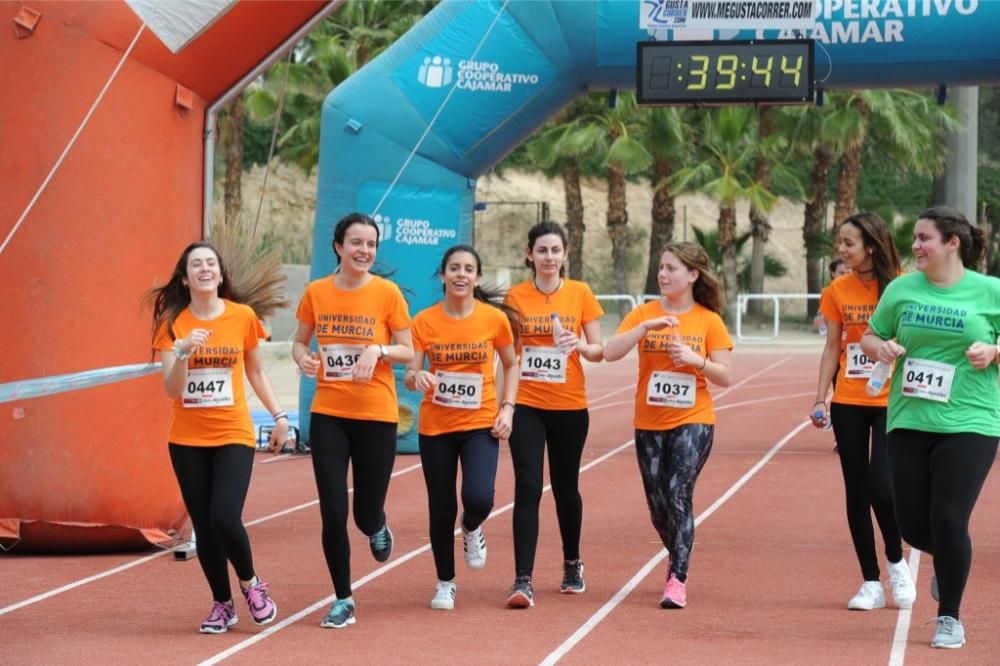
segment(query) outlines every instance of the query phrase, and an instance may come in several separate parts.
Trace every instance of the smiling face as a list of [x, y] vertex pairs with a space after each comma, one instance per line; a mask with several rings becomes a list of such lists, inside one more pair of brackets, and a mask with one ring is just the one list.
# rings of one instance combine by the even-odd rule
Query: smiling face
[[537, 275], [547, 278], [558, 277], [565, 260], [565, 249], [562, 239], [557, 233], [540, 235], [528, 249], [527, 258], [532, 265]]
[[463, 250], [459, 250], [450, 254], [445, 260], [443, 272], [441, 276], [446, 295], [454, 297], [472, 297], [474, 289], [480, 283], [480, 268], [476, 256], [469, 252]]
[[688, 268], [676, 255], [669, 251], [665, 251], [661, 256], [659, 265], [658, 278], [659, 287], [662, 295], [668, 298], [678, 296], [691, 289], [693, 284], [697, 281], [700, 272]]
[[839, 255], [843, 260], [842, 266], [849, 270], [865, 272], [872, 270], [871, 250], [865, 246], [864, 239], [861, 229], [853, 223], [844, 223], [839, 230], [837, 251]]
[[188, 254], [186, 266], [186, 273], [183, 283], [193, 293], [217, 293], [219, 287], [222, 283], [222, 272], [218, 256], [212, 249], [205, 247], [199, 247], [194, 249]]
[[933, 220], [922, 218], [917, 221], [914, 230], [914, 240], [912, 248], [916, 262], [916, 269], [923, 271], [936, 268], [951, 261], [951, 257], [959, 252], [960, 241], [958, 237], [954, 236], [946, 242]]
[[351, 225], [345, 230], [343, 243], [334, 242], [334, 248], [340, 259], [341, 269], [360, 274], [367, 273], [375, 261], [378, 241], [377, 229], [368, 224], [356, 223]]

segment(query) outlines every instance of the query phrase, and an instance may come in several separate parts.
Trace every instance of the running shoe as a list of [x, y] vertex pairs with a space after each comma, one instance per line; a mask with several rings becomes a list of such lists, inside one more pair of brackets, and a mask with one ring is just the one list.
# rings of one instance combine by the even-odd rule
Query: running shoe
[[937, 648], [954, 649], [961, 648], [965, 643], [965, 634], [963, 625], [958, 619], [948, 616], [940, 616], [936, 619], [937, 625], [936, 631], [931, 642], [931, 647]]
[[848, 601], [848, 609], [855, 610], [870, 610], [884, 608], [886, 605], [886, 601], [883, 587], [880, 581], [865, 581], [862, 585], [857, 594]]
[[238, 622], [238, 618], [232, 601], [224, 603], [214, 601], [209, 615], [205, 621], [203, 621], [200, 627], [200, 633], [211, 634], [219, 634], [224, 633]]
[[888, 563], [889, 577], [890, 577], [889, 584], [894, 603], [897, 608], [904, 609], [911, 608], [916, 598], [916, 589], [913, 581], [908, 563], [905, 558], [896, 563]]
[[379, 562], [385, 562], [390, 558], [393, 547], [393, 535], [386, 522], [382, 528], [373, 535], [368, 537], [371, 553], [375, 560]]
[[355, 605], [352, 599], [336, 599], [327, 614], [321, 622], [321, 627], [328, 628], [343, 628], [356, 622], [355, 613]]
[[255, 577], [256, 583], [243, 590], [243, 593], [249, 607], [251, 618], [258, 625], [265, 625], [273, 621], [277, 613], [277, 608], [276, 604], [269, 596], [267, 583], [261, 581], [259, 577]]
[[441, 610], [453, 610], [454, 608], [457, 591], [457, 585], [451, 581], [438, 581], [436, 588], [435, 594], [431, 602], [431, 608]]
[[582, 594], [586, 589], [586, 585], [583, 576], [584, 566], [581, 560], [572, 561], [564, 561], [563, 566], [563, 578], [560, 587], [560, 592], [566, 594]]
[[518, 609], [531, 607], [534, 605], [533, 598], [533, 588], [530, 576], [518, 576], [513, 583], [509, 596], [506, 603], [507, 608]]
[[670, 574], [666, 581], [660, 604], [661, 607], [667, 609], [681, 609], [686, 607], [686, 583], [679, 580], [675, 574]]
[[487, 557], [487, 547], [485, 538], [481, 526], [472, 531], [467, 531], [462, 526], [462, 531], [464, 546], [464, 558], [468, 567], [474, 570], [482, 569], [485, 565]]

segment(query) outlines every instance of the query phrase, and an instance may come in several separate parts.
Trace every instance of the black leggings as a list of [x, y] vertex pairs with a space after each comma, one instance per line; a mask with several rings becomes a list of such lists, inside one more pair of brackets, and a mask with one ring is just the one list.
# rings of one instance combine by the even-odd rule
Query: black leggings
[[232, 599], [227, 562], [231, 562], [240, 580], [249, 581], [255, 576], [250, 542], [242, 520], [242, 513], [250, 481], [254, 458], [254, 449], [240, 443], [214, 447], [197, 447], [170, 443], [168, 448], [174, 471], [195, 532], [198, 560], [216, 601], [224, 603]]
[[373, 535], [386, 524], [384, 507], [395, 458], [397, 427], [394, 423], [341, 418], [312, 412], [310, 425], [311, 439], [311, 457], [318, 491], [322, 524], [322, 545], [328, 568], [338, 598], [349, 598], [352, 593], [350, 574], [350, 545], [347, 528], [348, 512], [348, 495], [347, 472], [350, 463], [353, 474], [354, 499], [353, 508], [355, 525], [367, 536]]
[[546, 410], [518, 404], [515, 410], [512, 432], [509, 441], [515, 476], [515, 496], [513, 514], [513, 528], [516, 576], [532, 576], [539, 529], [539, 506], [542, 494], [544, 457], [547, 443], [549, 456], [549, 473], [563, 547], [564, 560], [579, 560], [583, 505], [578, 483], [581, 459], [589, 427], [589, 413], [587, 409], [573, 410]]
[[994, 461], [998, 447], [998, 437], [972, 433], [948, 434], [896, 429], [888, 434], [888, 456], [892, 477], [896, 511], [903, 538], [914, 547], [932, 555], [939, 588], [939, 616], [959, 617], [959, 609], [971, 566], [972, 546], [968, 531], [972, 511]]
[[635, 430], [635, 441], [638, 461], [652, 522], [670, 556], [668, 574], [674, 574], [682, 582], [687, 580], [688, 568], [694, 536], [693, 493], [695, 483], [710, 454], [714, 437], [714, 426], [705, 424], [690, 424], [666, 431]]
[[458, 507], [455, 491], [459, 461], [462, 469], [461, 495], [463, 510], [463, 529], [473, 532], [489, 515], [493, 506], [499, 444], [486, 428], [468, 431], [419, 436], [419, 449], [428, 495], [431, 543], [438, 580], [449, 581], [455, 577], [454, 530]]
[[864, 581], [880, 581], [880, 571], [871, 516], [873, 510], [882, 534], [887, 559], [894, 563], [902, 559], [902, 542], [894, 510], [886, 447], [886, 407], [849, 405], [833, 402], [830, 408], [830, 415], [837, 444], [844, 482], [848, 525]]

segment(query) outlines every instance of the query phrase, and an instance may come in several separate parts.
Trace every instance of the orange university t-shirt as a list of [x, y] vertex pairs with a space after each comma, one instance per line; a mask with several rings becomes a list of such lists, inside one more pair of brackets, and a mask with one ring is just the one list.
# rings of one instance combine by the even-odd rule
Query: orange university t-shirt
[[549, 295], [540, 292], [531, 280], [519, 284], [510, 289], [506, 296], [506, 302], [521, 313], [519, 349], [520, 377], [516, 402], [540, 409], [557, 410], [578, 410], [587, 408], [585, 378], [579, 353], [562, 354], [554, 347], [551, 314], [557, 314], [563, 327], [581, 337], [583, 325], [599, 319], [604, 312], [588, 285], [583, 282], [566, 279], [560, 289]]
[[267, 337], [267, 333], [251, 307], [224, 299], [225, 310], [217, 319], [200, 321], [187, 307], [180, 313], [172, 326], [173, 338], [169, 336], [164, 325], [157, 335], [153, 346], [162, 353], [170, 353], [174, 340], [184, 338], [195, 328], [211, 330], [206, 347], [180, 363], [187, 363], [187, 378], [182, 395], [174, 401], [168, 440], [173, 443], [191, 446], [208, 447], [236, 444], [256, 447], [256, 437], [246, 401], [244, 385], [245, 368], [244, 353], [257, 347], [260, 339]]
[[[707, 387], [707, 381], [698, 369], [689, 366], [681, 368], [675, 367], [668, 352], [668, 343], [675, 334], [696, 353], [706, 357], [714, 350], [734, 348], [724, 323], [718, 314], [695, 302], [691, 310], [676, 316], [680, 322], [680, 327], [648, 332], [638, 345], [639, 373], [635, 397], [634, 428], [644, 430], [670, 430], [686, 424], [715, 424], [715, 417], [712, 399]], [[644, 321], [658, 318], [667, 314], [658, 300], [646, 303], [634, 309], [624, 318], [616, 332], [625, 333]]]
[[344, 418], [398, 423], [398, 402], [393, 372], [390, 363], [378, 362], [371, 378], [368, 382], [354, 382], [350, 374], [357, 359], [367, 346], [392, 343], [392, 332], [409, 329], [411, 324], [406, 303], [398, 287], [389, 280], [376, 276], [363, 287], [353, 290], [341, 290], [330, 276], [309, 283], [304, 292], [296, 314], [297, 319], [313, 328], [322, 365], [317, 375], [317, 387], [311, 407], [312, 412]]
[[842, 328], [840, 364], [832, 401], [843, 404], [887, 407], [890, 382], [886, 382], [880, 394], [874, 397], [867, 394], [865, 388], [873, 366], [876, 359], [869, 359], [861, 349], [860, 343], [870, 316], [874, 313], [878, 300], [878, 285], [875, 279], [866, 285], [855, 272], [834, 279], [826, 289], [820, 305], [820, 312], [828, 321], [840, 324]]
[[430, 436], [492, 427], [498, 412], [494, 376], [494, 352], [513, 343], [513, 332], [504, 311], [476, 300], [474, 311], [467, 317], [458, 320], [445, 313], [439, 302], [414, 316], [412, 331], [415, 350], [423, 352], [429, 364], [429, 372], [438, 376], [437, 388], [431, 393], [425, 394], [420, 407], [418, 433]]

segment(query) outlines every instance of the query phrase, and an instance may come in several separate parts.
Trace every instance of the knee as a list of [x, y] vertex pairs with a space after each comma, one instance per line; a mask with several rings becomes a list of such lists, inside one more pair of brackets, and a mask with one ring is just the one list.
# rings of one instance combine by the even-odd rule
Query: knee
[[211, 527], [216, 534], [227, 535], [237, 533], [243, 529], [240, 512], [224, 506], [216, 506], [211, 509], [210, 519]]
[[486, 518], [492, 510], [494, 501], [493, 492], [487, 493], [475, 493], [463, 496], [463, 506], [464, 512], [481, 520]]

